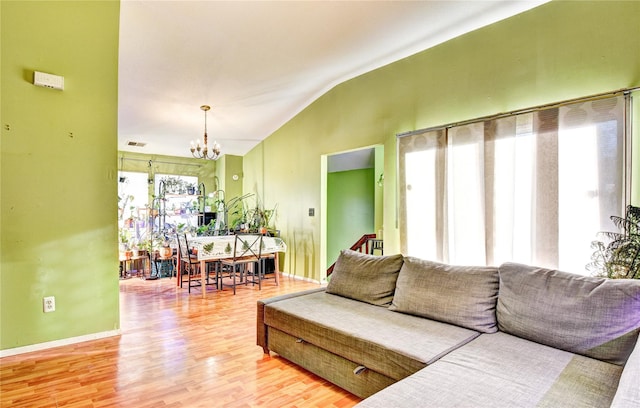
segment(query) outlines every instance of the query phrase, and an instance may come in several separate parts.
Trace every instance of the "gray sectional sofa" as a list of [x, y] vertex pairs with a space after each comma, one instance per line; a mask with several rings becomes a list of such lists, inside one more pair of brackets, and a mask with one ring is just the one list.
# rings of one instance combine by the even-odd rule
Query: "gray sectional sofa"
[[347, 250], [341, 253], [327, 287], [260, 300], [257, 306], [257, 344], [263, 347], [265, 353], [274, 352], [364, 399], [358, 407], [640, 407], [640, 280], [610, 280], [511, 263], [496, 267], [467, 267], [447, 265], [399, 255], [373, 256]]

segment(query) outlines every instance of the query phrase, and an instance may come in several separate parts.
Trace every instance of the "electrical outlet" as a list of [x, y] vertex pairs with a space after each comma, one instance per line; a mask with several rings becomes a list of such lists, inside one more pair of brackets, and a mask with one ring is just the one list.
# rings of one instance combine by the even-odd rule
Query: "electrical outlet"
[[55, 298], [54, 296], [50, 296], [48, 297], [44, 297], [43, 300], [43, 311], [46, 313], [55, 311]]

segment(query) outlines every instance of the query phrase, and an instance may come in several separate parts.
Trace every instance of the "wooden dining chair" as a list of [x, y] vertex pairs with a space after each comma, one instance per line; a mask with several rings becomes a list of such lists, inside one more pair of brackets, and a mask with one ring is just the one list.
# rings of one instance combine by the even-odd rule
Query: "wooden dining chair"
[[221, 260], [221, 266], [226, 272], [226, 284], [224, 281], [225, 276], [220, 277], [219, 286], [222, 290], [225, 286], [233, 288], [234, 296], [236, 293], [236, 287], [241, 284], [247, 285], [248, 283], [257, 284], [261, 290], [262, 269], [261, 265], [262, 235], [258, 234], [235, 234], [234, 245], [232, 251], [233, 257]]
[[279, 253], [270, 253], [261, 253], [261, 278], [263, 281], [269, 279], [273, 279], [276, 286], [280, 285], [279, 284], [279, 279], [277, 267], [278, 263], [276, 259]]
[[186, 234], [176, 233], [178, 246], [178, 262], [180, 262], [180, 269], [181, 273], [179, 277], [180, 281], [180, 285], [181, 289], [183, 286], [185, 275], [187, 279], [189, 293], [192, 286], [199, 286], [202, 284], [200, 276], [200, 264], [197, 258], [197, 255], [190, 253], [188, 241]]

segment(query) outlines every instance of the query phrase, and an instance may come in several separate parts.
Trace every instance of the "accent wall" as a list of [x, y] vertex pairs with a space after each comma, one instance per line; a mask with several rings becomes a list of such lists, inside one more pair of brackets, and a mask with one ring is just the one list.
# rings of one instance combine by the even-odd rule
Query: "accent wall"
[[[1, 141], [0, 186], [0, 350], [6, 352], [14, 348], [72, 338], [88, 339], [117, 334], [120, 328], [119, 314], [117, 211], [117, 118], [119, 1], [4, 1], [0, 3], [1, 35]], [[64, 91], [35, 86], [33, 82], [34, 71], [64, 76]], [[55, 312], [43, 313], [44, 296], [55, 296]]]
[[[309, 208], [320, 208], [326, 183], [321, 161], [321, 156], [378, 144], [384, 144], [384, 208], [383, 219], [385, 255], [399, 252], [396, 182], [396, 135], [405, 132], [627, 88], [640, 87], [640, 54], [638, 50], [640, 2], [618, 1], [554, 1], [459, 37], [407, 58], [347, 81], [333, 88], [289, 121], [244, 157], [245, 187], [259, 185], [268, 203], [278, 201], [279, 227], [288, 247], [283, 269], [293, 275], [321, 281], [326, 274], [326, 260], [321, 257], [320, 244], [326, 240], [321, 226], [327, 221], [307, 214]], [[634, 174], [640, 174], [640, 151], [639, 112], [635, 107]], [[637, 175], [633, 185], [633, 201], [640, 203], [640, 184]], [[269, 157], [269, 165], [265, 165], [264, 157]]]

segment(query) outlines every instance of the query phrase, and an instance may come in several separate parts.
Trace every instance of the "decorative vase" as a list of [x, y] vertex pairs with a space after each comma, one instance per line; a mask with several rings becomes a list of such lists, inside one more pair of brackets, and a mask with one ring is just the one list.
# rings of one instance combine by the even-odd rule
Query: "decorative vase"
[[168, 247], [162, 247], [161, 250], [161, 257], [166, 259], [171, 257], [173, 253], [172, 248], [167, 246]]

